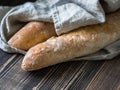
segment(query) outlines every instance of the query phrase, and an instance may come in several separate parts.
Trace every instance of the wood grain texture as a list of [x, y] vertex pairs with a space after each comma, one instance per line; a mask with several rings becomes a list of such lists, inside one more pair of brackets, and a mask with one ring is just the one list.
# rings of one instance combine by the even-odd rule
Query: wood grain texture
[[4, 52], [1, 50], [0, 51], [0, 59], [3, 59], [1, 60], [0, 61], [0, 68], [10, 57], [14, 54], [8, 54]]
[[23, 57], [23, 55], [15, 54], [8, 54], [0, 50], [0, 61], [1, 59], [0, 66], [1, 64], [0, 71], [0, 90], [120, 90], [120, 56], [117, 57], [112, 60], [106, 61], [73, 61], [59, 64], [52, 66], [39, 70], [31, 72], [29, 72], [23, 71], [20, 67]]
[[91, 81], [86, 89], [87, 90], [96, 90], [97, 87], [97, 90], [120, 90], [120, 57], [116, 57], [115, 59], [109, 61], [105, 61], [104, 63], [97, 73]]
[[[0, 89], [3, 90], [13, 90], [11, 89], [20, 90], [33, 90], [31, 89], [40, 90], [48, 90], [50, 89], [55, 90], [64, 89], [66, 90], [68, 87], [68, 89], [72, 87], [72, 88], [76, 87], [76, 89], [79, 88], [78, 85], [82, 86], [84, 89], [91, 80], [94, 75], [101, 66], [103, 63], [103, 61], [95, 62], [82, 61], [76, 62], [78, 61], [72, 62], [68, 62], [59, 64], [46, 68], [36, 71], [32, 72], [28, 72], [24, 71], [20, 68], [21, 60], [22, 62], [23, 56], [21, 55], [12, 55], [3, 65], [5, 64], [5, 67], [1, 70], [0, 75]], [[3, 60], [5, 60], [1, 58], [7, 53], [2, 54], [4, 55], [0, 54], [1, 55], [2, 55], [0, 59]], [[82, 82], [84, 83], [79, 83]], [[8, 62], [9, 60], [9, 64]], [[87, 82], [86, 80], [87, 78]], [[75, 84], [76, 83], [78, 84]]]

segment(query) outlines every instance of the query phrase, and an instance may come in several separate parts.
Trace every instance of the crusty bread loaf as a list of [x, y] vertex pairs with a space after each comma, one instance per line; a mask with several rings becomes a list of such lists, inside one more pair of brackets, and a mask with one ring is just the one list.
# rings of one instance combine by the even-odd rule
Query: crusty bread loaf
[[8, 42], [8, 44], [12, 46], [23, 50], [27, 50], [33, 46], [39, 43], [44, 41], [53, 36], [56, 36], [55, 29], [54, 30], [54, 25], [53, 23], [43, 22], [32, 21], [30, 22], [17, 32]]
[[107, 18], [106, 22], [103, 24], [96, 25], [83, 27], [77, 29], [69, 33], [62, 35], [58, 37], [53, 37], [44, 42], [37, 45], [33, 47], [28, 51], [23, 60], [22, 65], [21, 64], [22, 69], [29, 71], [40, 69], [44, 67], [46, 67], [55, 64], [68, 61], [73, 58], [87, 55], [95, 52], [101, 49], [107, 45], [108, 45], [117, 40], [120, 39], [120, 10], [119, 12], [106, 16]]

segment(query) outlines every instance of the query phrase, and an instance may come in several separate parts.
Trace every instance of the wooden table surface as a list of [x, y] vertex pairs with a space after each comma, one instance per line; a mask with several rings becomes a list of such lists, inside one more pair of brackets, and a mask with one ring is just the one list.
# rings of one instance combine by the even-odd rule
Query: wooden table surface
[[77, 61], [67, 62], [59, 64], [49, 67], [36, 71], [31, 72], [27, 72], [21, 69], [20, 67], [23, 57], [23, 55], [17, 54], [10, 54], [6, 53], [1, 50], [0, 51], [0, 90], [120, 90], [120, 56], [117, 57], [111, 60], [103, 61]]

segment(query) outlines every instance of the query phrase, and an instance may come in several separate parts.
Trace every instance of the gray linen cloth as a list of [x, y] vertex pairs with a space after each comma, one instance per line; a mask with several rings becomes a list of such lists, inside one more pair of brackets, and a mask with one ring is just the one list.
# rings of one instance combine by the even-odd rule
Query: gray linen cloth
[[[13, 7], [0, 6], [0, 48], [5, 51], [9, 53], [19, 53], [24, 54], [27, 52], [10, 46], [7, 43], [8, 40], [22, 27], [28, 22], [33, 20], [49, 22], [53, 22], [55, 27], [56, 33], [59, 35], [63, 34], [75, 29], [76, 28], [88, 25], [91, 25], [99, 23], [104, 23], [105, 21], [105, 13], [107, 13], [115, 11], [119, 9], [120, 7], [120, 0], [37, 0], [36, 2], [32, 3], [28, 2], [22, 5], [17, 6]], [[114, 43], [97, 52], [94, 54], [79, 58], [76, 58], [76, 60], [80, 60], [82, 59], [89, 60], [93, 60], [110, 59], [120, 54], [120, 40], [119, 40]]]

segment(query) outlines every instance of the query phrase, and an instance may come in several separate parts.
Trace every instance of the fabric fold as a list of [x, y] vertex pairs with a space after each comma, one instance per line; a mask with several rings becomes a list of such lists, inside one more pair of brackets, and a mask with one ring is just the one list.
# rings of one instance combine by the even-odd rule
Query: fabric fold
[[66, 1], [62, 0], [58, 0], [58, 2], [57, 2], [51, 7], [52, 15], [55, 26], [56, 32], [58, 35], [69, 32], [70, 31], [82, 26], [91, 25], [100, 23], [104, 23], [105, 21], [105, 15], [103, 10], [98, 0], [93, 0], [92, 2], [89, 0], [68, 0]]

